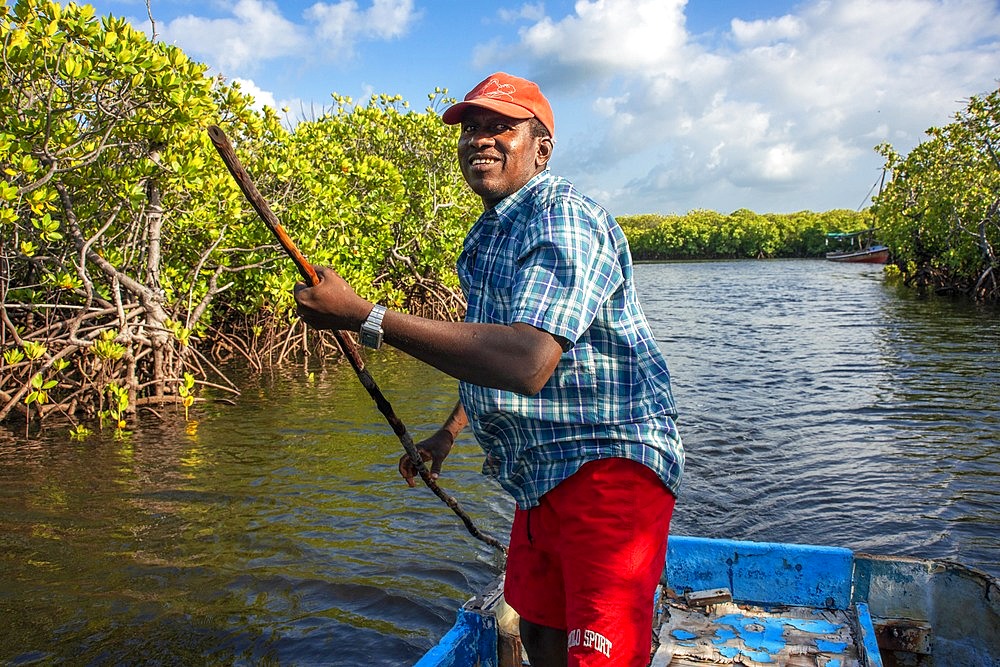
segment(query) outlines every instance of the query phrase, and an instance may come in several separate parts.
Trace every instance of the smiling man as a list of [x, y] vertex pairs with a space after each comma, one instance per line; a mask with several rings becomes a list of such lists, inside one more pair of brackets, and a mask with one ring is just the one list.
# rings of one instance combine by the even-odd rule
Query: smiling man
[[[483, 472], [497, 479], [516, 501], [504, 589], [507, 602], [521, 615], [521, 637], [533, 666], [645, 666], [649, 661], [654, 590], [663, 568], [667, 536], [684, 460], [667, 366], [642, 312], [634, 289], [630, 251], [621, 228], [604, 209], [546, 169], [553, 150], [554, 117], [549, 103], [534, 82], [497, 72], [485, 79], [442, 116], [445, 123], [461, 125], [457, 154], [464, 178], [483, 202], [484, 211], [468, 234], [456, 268], [468, 303], [465, 322], [440, 322], [391, 311], [362, 299], [333, 271], [321, 268], [319, 286], [295, 288], [300, 315], [315, 328], [360, 329], [361, 341], [374, 347], [386, 342], [459, 379], [459, 402], [441, 429], [417, 446], [437, 478], [459, 432], [469, 423], [486, 456]], [[399, 471], [412, 487], [416, 472], [404, 456]]]

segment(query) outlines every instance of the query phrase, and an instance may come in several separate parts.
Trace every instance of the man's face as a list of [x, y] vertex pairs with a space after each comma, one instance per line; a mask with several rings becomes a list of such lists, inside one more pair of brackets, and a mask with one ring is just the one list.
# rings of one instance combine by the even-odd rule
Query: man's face
[[536, 174], [543, 170], [551, 153], [552, 144], [550, 139], [533, 136], [531, 120], [514, 119], [486, 109], [472, 108], [463, 117], [458, 145], [458, 156], [462, 173], [472, 190], [481, 197], [486, 208], [491, 208], [503, 199], [517, 191]]

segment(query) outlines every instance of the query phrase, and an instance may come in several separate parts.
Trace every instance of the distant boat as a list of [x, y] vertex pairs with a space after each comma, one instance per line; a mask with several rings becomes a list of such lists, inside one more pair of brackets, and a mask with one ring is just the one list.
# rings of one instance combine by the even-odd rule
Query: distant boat
[[[655, 624], [651, 634], [651, 667], [706, 665], [816, 665], [850, 667], [886, 667], [900, 665], [951, 667], [961, 665], [992, 667], [1000, 662], [1000, 582], [986, 573], [948, 561], [867, 555], [836, 547], [750, 542], [671, 535], [663, 580], [655, 604]], [[415, 666], [419, 667], [520, 667], [525, 664], [517, 631], [518, 616], [503, 600], [501, 580], [458, 610], [456, 625]]]
[[834, 245], [836, 249], [826, 253], [826, 258], [831, 261], [842, 262], [884, 264], [888, 262], [890, 251], [887, 246], [879, 244], [874, 241], [874, 229], [868, 229], [849, 233], [832, 232], [826, 234], [827, 245]]

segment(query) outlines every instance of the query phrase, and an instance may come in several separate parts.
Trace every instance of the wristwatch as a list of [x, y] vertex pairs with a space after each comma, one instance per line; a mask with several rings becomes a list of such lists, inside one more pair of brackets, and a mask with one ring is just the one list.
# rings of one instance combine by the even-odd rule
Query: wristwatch
[[383, 330], [381, 326], [386, 309], [384, 306], [376, 304], [368, 316], [365, 322], [361, 325], [359, 334], [360, 342], [365, 346], [373, 349], [377, 349], [381, 346], [383, 339]]

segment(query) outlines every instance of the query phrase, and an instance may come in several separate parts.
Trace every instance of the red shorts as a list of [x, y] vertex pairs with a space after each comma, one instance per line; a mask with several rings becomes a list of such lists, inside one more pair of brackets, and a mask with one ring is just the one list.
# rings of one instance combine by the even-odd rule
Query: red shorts
[[568, 632], [568, 666], [643, 666], [649, 663], [654, 592], [664, 567], [667, 537], [675, 498], [651, 469], [627, 459], [615, 458], [589, 462], [542, 497], [539, 507], [515, 512], [506, 570], [505, 599], [526, 621]]

